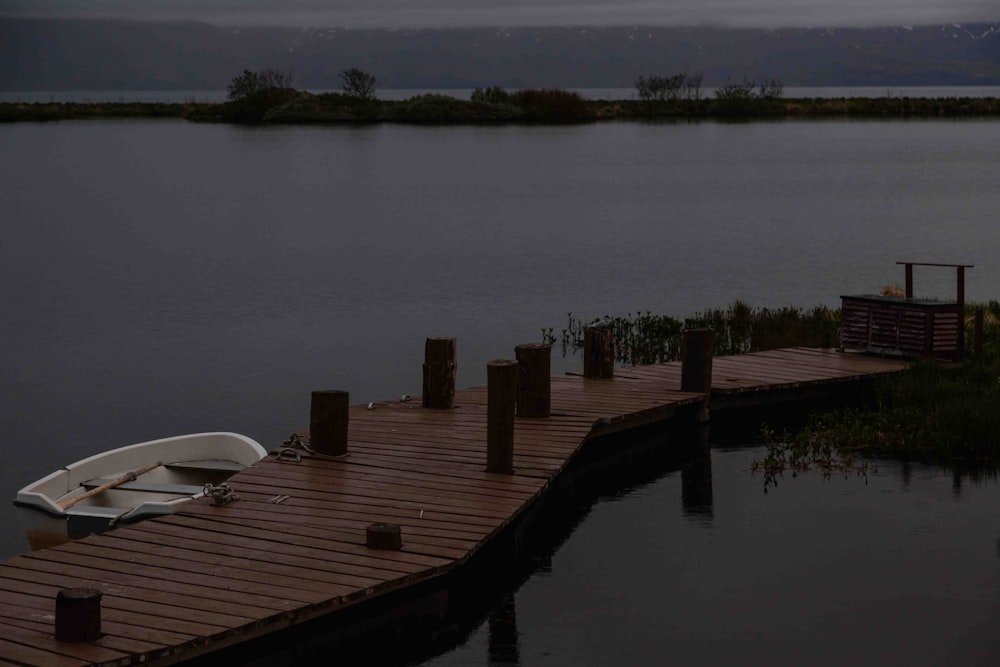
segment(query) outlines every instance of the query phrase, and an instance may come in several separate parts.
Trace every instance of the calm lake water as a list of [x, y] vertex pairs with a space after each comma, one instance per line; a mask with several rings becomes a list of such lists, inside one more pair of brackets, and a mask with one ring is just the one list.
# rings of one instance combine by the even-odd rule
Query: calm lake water
[[[605, 124], [563, 127], [231, 127], [147, 120], [0, 125], [0, 210], [6, 234], [0, 249], [0, 296], [3, 302], [0, 430], [6, 454], [0, 480], [10, 499], [19, 487], [71, 460], [132, 442], [201, 430], [236, 430], [270, 447], [307, 422], [311, 389], [346, 388], [355, 403], [419, 392], [424, 338], [458, 337], [460, 387], [484, 383], [486, 361], [512, 355], [515, 344], [541, 340], [541, 327], [564, 327], [567, 311], [586, 318], [647, 310], [681, 316], [742, 299], [757, 305], [837, 305], [841, 294], [870, 293], [904, 278], [898, 260], [967, 263], [967, 299], [995, 299], [1000, 122], [972, 121]], [[766, 495], [748, 471], [751, 452], [715, 450], [712, 455], [714, 497], [710, 514], [678, 510], [676, 473], [593, 506], [575, 532], [513, 596], [519, 635], [516, 656], [488, 655], [488, 624], [434, 664], [605, 664], [613, 657], [656, 662], [664, 647], [708, 664], [733, 664], [755, 650], [781, 664], [845, 661], [875, 664], [978, 664], [998, 649], [989, 629], [1000, 619], [996, 482], [955, 486], [950, 473], [916, 467], [905, 475], [891, 464], [868, 484], [799, 478]], [[955, 292], [952, 271], [917, 268], [917, 293], [948, 298]], [[10, 504], [0, 505], [0, 556], [27, 549]], [[555, 371], [580, 367], [577, 359], [554, 359]], [[652, 528], [635, 537], [621, 534], [632, 524]]]
[[[541, 558], [535, 572], [517, 591], [502, 600], [460, 646], [420, 664], [436, 667], [503, 665], [817, 665], [991, 665], [1000, 660], [1000, 641], [994, 627], [1000, 616], [1000, 527], [997, 520], [1000, 492], [996, 483], [955, 479], [936, 469], [881, 461], [869, 479], [811, 474], [785, 478], [765, 496], [761, 478], [747, 472], [763, 450], [715, 450], [708, 464], [695, 462], [699, 470], [670, 471], [654, 481], [596, 501], [564, 544]], [[692, 480], [701, 488], [693, 499]]]

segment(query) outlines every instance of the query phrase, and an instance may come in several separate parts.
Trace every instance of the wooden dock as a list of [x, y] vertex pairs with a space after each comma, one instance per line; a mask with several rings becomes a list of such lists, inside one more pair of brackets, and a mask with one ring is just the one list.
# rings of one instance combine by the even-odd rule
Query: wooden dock
[[[334, 459], [302, 453], [301, 460], [281, 461], [275, 453], [229, 480], [240, 500], [216, 507], [207, 498], [188, 503], [182, 512], [0, 562], [0, 665], [163, 665], [184, 661], [406, 590], [456, 571], [534, 505], [588, 440], [695, 414], [705, 395], [680, 391], [681, 363], [616, 369], [614, 378], [597, 380], [571, 375], [551, 379], [551, 416], [539, 419], [516, 418], [513, 475], [486, 473], [487, 388], [458, 390], [451, 410], [422, 409], [419, 399], [350, 407], [349, 456]], [[714, 359], [712, 409], [755, 405], [903, 369], [907, 362], [811, 349], [790, 349]], [[58, 590], [83, 587], [101, 590], [102, 636], [94, 642], [71, 643], [54, 640], [54, 608]], [[395, 524], [401, 527], [403, 547], [398, 551], [367, 548], [365, 527], [375, 523]]]

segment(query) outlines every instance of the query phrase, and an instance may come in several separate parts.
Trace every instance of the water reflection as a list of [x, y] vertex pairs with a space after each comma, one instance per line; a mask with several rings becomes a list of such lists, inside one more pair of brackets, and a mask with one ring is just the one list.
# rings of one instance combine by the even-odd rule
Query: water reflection
[[488, 665], [495, 666], [511, 667], [520, 665], [519, 636], [517, 625], [516, 597], [513, 591], [508, 591], [503, 595], [501, 600], [490, 612], [488, 618]]
[[690, 518], [704, 522], [710, 525], [713, 517], [713, 493], [711, 455], [708, 451], [684, 465], [681, 470], [681, 494], [683, 513]]

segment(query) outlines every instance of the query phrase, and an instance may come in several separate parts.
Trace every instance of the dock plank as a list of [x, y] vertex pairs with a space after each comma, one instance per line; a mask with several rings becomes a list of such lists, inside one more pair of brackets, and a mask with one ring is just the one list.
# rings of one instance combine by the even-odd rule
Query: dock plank
[[[551, 416], [543, 419], [515, 418], [513, 476], [485, 472], [487, 388], [476, 387], [455, 392], [455, 408], [424, 410], [418, 401], [384, 401], [351, 407], [347, 457], [330, 458], [299, 450], [300, 461], [280, 461], [274, 453], [229, 480], [240, 500], [218, 507], [205, 498], [188, 503], [177, 513], [1, 562], [0, 570], [0, 663], [71, 666], [108, 662], [159, 665], [184, 660], [214, 648], [261, 635], [438, 577], [460, 566], [541, 497], [589, 439], [686, 416], [705, 396], [680, 390], [680, 362], [616, 369], [614, 378], [593, 381], [574, 373], [552, 378]], [[907, 362], [805, 347], [715, 358], [712, 392], [746, 399], [757, 393], [836, 384], [904, 369]], [[67, 647], [53, 639], [55, 593], [64, 587], [89, 586], [102, 591], [103, 636], [96, 642]], [[404, 547], [398, 551], [367, 549], [364, 528], [379, 521], [400, 525]]]

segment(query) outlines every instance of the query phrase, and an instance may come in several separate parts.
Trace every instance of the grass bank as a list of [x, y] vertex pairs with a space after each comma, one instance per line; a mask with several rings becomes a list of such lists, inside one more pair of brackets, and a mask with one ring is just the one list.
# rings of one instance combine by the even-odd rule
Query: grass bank
[[738, 299], [728, 307], [709, 309], [686, 318], [677, 318], [666, 315], [656, 315], [648, 311], [620, 317], [607, 316], [588, 319], [569, 314], [566, 327], [557, 330], [553, 327], [542, 329], [543, 340], [555, 346], [565, 357], [583, 347], [585, 329], [597, 323], [612, 327], [616, 362], [622, 365], [640, 365], [679, 360], [682, 356], [682, 331], [691, 328], [712, 328], [715, 332], [715, 354], [719, 356], [790, 347], [830, 347], [837, 344], [837, 333], [840, 322], [840, 310], [819, 306], [808, 310], [790, 306], [777, 308], [755, 307]]
[[[972, 332], [975, 309], [982, 308], [985, 316], [982, 353], [955, 364], [928, 360], [916, 361], [909, 370], [875, 380], [874, 402], [866, 407], [815, 413], [801, 430], [777, 433], [762, 425], [761, 440], [767, 447], [765, 458], [756, 463], [768, 485], [776, 482], [780, 474], [814, 468], [829, 474], [839, 472], [866, 474], [869, 459], [879, 457], [936, 463], [965, 470], [991, 470], [1000, 465], [1000, 302], [967, 305], [966, 330], [967, 350], [973, 350]], [[649, 364], [681, 359], [683, 329], [708, 326], [716, 332], [716, 356], [796, 346], [828, 347], [837, 345], [840, 310], [825, 308], [758, 308], [737, 300], [727, 308], [711, 309], [683, 319], [646, 312], [624, 317], [580, 318], [570, 314], [566, 327], [542, 329], [543, 339], [567, 356], [582, 348], [585, 327], [600, 323], [613, 328], [616, 361], [623, 365]]]
[[954, 365], [928, 360], [917, 361], [908, 371], [876, 380], [874, 403], [868, 407], [835, 411], [812, 415], [806, 427], [795, 432], [775, 433], [762, 428], [762, 441], [767, 447], [766, 458], [756, 463], [765, 476], [765, 486], [775, 483], [783, 473], [818, 468], [830, 475], [831, 471], [865, 473], [868, 458], [886, 458], [921, 461], [972, 473], [995, 472], [1000, 463], [1000, 302], [967, 306], [966, 330], [967, 350], [972, 349], [971, 331], [975, 308], [983, 308], [985, 316], [982, 352]]
[[232, 102], [218, 103], [0, 103], [0, 122], [12, 122], [110, 118], [151, 118], [174, 117], [201, 122], [294, 124], [379, 123], [489, 124], [504, 123], [583, 123], [610, 120], [644, 120], [681, 121], [719, 119], [867, 118], [951, 118], [1000, 116], [1000, 98], [914, 98], [889, 96], [881, 98], [784, 98], [645, 100], [630, 99], [588, 100], [574, 92], [555, 89], [526, 89], [484, 99], [461, 99], [446, 95], [421, 95], [403, 100], [366, 99], [339, 93], [313, 94], [288, 88], [272, 88]]

